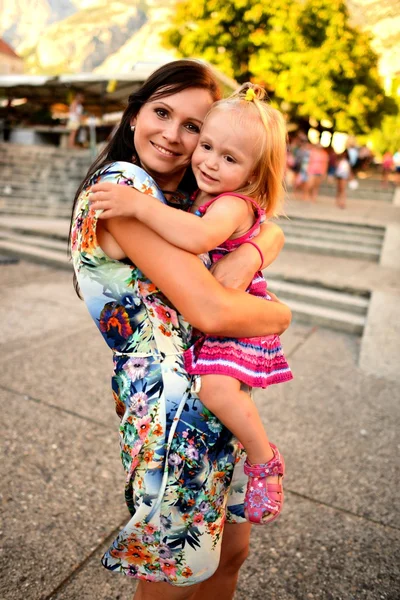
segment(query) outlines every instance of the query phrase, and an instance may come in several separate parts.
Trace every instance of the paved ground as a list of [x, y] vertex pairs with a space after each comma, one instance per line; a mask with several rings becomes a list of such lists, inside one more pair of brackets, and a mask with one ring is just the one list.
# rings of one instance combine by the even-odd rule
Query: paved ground
[[[0, 343], [1, 434], [4, 441], [0, 466], [3, 513], [0, 598], [4, 600], [131, 600], [135, 582], [101, 568], [99, 561], [103, 550], [128, 517], [123, 498], [123, 472], [119, 462], [118, 429], [109, 387], [111, 356], [83, 306], [73, 292], [70, 273], [20, 261], [17, 265], [1, 265], [0, 317], [2, 325]], [[273, 440], [278, 442], [287, 462], [286, 505], [281, 519], [265, 528], [253, 528], [251, 554], [240, 576], [236, 600], [361, 600], [396, 599], [400, 597], [400, 535], [398, 449], [400, 383], [363, 372], [358, 366], [359, 338], [322, 329], [294, 324], [282, 338], [296, 378], [292, 382], [257, 393], [256, 400]]]

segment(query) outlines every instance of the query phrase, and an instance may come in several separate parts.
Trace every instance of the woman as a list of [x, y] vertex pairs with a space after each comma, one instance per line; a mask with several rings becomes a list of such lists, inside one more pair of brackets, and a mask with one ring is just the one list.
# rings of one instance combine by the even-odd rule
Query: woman
[[[251, 336], [283, 332], [290, 322], [290, 309], [278, 302], [267, 302], [236, 290], [223, 288], [195, 256], [169, 244], [146, 227], [132, 219], [98, 220], [89, 207], [90, 186], [99, 180], [126, 184], [176, 205], [181, 197], [178, 186], [190, 191], [190, 173], [186, 172], [204, 117], [219, 94], [214, 77], [203, 64], [192, 61], [175, 61], [157, 70], [130, 99], [118, 130], [78, 191], [72, 219], [71, 244], [74, 266], [80, 289], [92, 316], [114, 354], [113, 391], [120, 419], [121, 455], [126, 474], [126, 499], [132, 518], [103, 557], [104, 567], [153, 583], [150, 587], [140, 580], [134, 600], [217, 598], [227, 600], [233, 597], [239, 569], [247, 554], [250, 526], [243, 518], [243, 494], [245, 485], [240, 450], [234, 438], [199, 402], [189, 377], [183, 367], [182, 352], [190, 343], [191, 325], [205, 332], [218, 335]], [[256, 251], [250, 247], [251, 254], [240, 254], [237, 264], [252, 261], [248, 281], [258, 267]], [[222, 279], [228, 283], [227, 267], [221, 266]], [[244, 288], [248, 284], [235, 277]]]

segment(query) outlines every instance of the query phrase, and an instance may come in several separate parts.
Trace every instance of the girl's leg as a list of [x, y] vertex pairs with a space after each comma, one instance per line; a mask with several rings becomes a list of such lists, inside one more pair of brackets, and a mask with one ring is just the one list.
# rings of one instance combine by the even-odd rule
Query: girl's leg
[[322, 180], [322, 176], [320, 175], [315, 175], [314, 178], [314, 182], [311, 199], [312, 202], [317, 202], [318, 195]]
[[155, 583], [140, 581], [138, 584], [133, 600], [192, 600], [194, 594], [200, 585], [196, 585], [187, 587], [176, 587], [166, 583]]
[[250, 462], [254, 464], [266, 463], [272, 459], [274, 455], [262, 422], [256, 407], [249, 395], [240, 389], [240, 382], [232, 377], [221, 375], [206, 375], [201, 377], [201, 386], [199, 397], [202, 403], [231, 431], [244, 447]]
[[220, 562], [217, 570], [212, 577], [201, 584], [190, 600], [232, 600], [234, 595], [240, 568], [248, 556], [251, 525], [250, 523], [243, 523], [239, 524], [225, 524], [223, 535]]
[[231, 377], [220, 375], [208, 375], [201, 378], [202, 383], [199, 395], [201, 401], [235, 436], [243, 445], [247, 454], [247, 460], [244, 467], [245, 473], [249, 476], [245, 498], [245, 515], [250, 522], [259, 523], [266, 523], [273, 520], [279, 516], [283, 505], [283, 494], [281, 479], [284, 473], [284, 462], [276, 446], [272, 448], [255, 405], [250, 396], [240, 389], [240, 382]]
[[337, 189], [336, 204], [341, 208], [345, 208], [345, 194], [347, 182], [345, 179], [337, 178]]

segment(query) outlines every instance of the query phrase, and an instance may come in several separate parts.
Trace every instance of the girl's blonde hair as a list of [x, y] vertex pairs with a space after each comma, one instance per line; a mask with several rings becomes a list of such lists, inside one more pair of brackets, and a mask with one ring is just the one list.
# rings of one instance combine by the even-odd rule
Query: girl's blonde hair
[[[255, 138], [254, 143], [259, 145], [254, 173], [252, 181], [238, 191], [255, 199], [266, 212], [267, 216], [282, 214], [283, 210], [284, 180], [286, 161], [287, 135], [284, 117], [280, 112], [269, 105], [266, 91], [261, 86], [247, 82], [243, 84], [237, 91], [227, 98], [219, 101], [214, 104], [210, 112], [220, 107], [231, 107], [242, 112], [244, 117], [250, 116], [257, 121], [262, 123], [262, 128], [258, 128], [260, 136]], [[248, 135], [252, 135], [251, 128]]]

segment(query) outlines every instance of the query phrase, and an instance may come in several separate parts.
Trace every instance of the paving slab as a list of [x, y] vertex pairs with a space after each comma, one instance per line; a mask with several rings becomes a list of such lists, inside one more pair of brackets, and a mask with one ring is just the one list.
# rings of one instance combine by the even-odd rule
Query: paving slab
[[[70, 275], [35, 265], [32, 272], [24, 263], [8, 266], [7, 284], [0, 293], [6, 295], [8, 310], [13, 311], [15, 296], [22, 308], [25, 289], [30, 289], [32, 310], [25, 313], [26, 332], [21, 329], [15, 312], [12, 316], [19, 346], [0, 356], [1, 402], [6, 455], [1, 464], [5, 540], [3, 544], [0, 597], [6, 600], [45, 600], [54, 593], [54, 599], [132, 600], [134, 583], [122, 576], [108, 573], [99, 563], [106, 539], [125, 518], [126, 510], [123, 500], [123, 474], [119, 459], [117, 422], [110, 392], [111, 356], [82, 303], [74, 297]], [[361, 341], [356, 337], [311, 326], [293, 324], [281, 338], [296, 379], [285, 384], [257, 391], [254, 397], [272, 440], [278, 444], [287, 461], [286, 504], [283, 516], [269, 527], [254, 528], [250, 557], [243, 567], [235, 600], [326, 600], [396, 600], [399, 596], [399, 475], [398, 471], [399, 383], [364, 373], [358, 365]], [[44, 341], [37, 326], [40, 303], [52, 293], [59, 320], [50, 322]], [[65, 312], [77, 320], [64, 327]], [[9, 347], [15, 342], [7, 329]]]
[[[32, 282], [38, 282], [44, 279], [50, 278], [56, 280], [60, 274], [58, 271], [46, 265], [32, 263], [17, 259], [19, 263], [15, 264], [0, 264], [0, 270], [1, 284], [0, 295], [4, 289], [13, 286], [20, 286]], [[62, 277], [65, 277], [65, 273], [61, 273]]]
[[288, 494], [284, 513], [279, 520], [266, 527], [253, 527], [249, 560], [245, 564], [241, 572], [235, 600], [394, 600], [400, 597], [400, 531], [380, 526], [322, 505]]
[[[39, 282], [30, 282], [20, 286], [2, 287], [0, 294], [1, 303], [0, 308], [0, 319], [2, 323], [2, 334], [0, 344], [0, 351], [9, 352], [20, 349], [25, 351], [35, 340], [44, 342], [53, 334], [64, 336], [72, 330], [77, 330], [88, 325], [87, 311], [83, 303], [78, 301], [73, 289], [71, 276], [68, 283], [60, 284], [60, 280], [56, 281], [43, 280]], [[29, 314], [29, 326], [27, 320]]]
[[[241, 569], [235, 600], [362, 600], [397, 600], [400, 590], [400, 532], [351, 515], [288, 493], [284, 512], [279, 520], [267, 527], [253, 527], [249, 558]], [[135, 583], [122, 575], [109, 573], [99, 567], [99, 560], [107, 545], [99, 547], [89, 561], [52, 596], [50, 600], [74, 600], [78, 598], [110, 600], [132, 600]]]
[[[7, 266], [1, 269], [8, 271], [8, 284], [2, 286], [0, 293], [0, 316], [2, 324], [2, 337], [0, 341], [0, 353], [2, 357], [2, 368], [0, 372], [0, 386], [9, 390], [20, 393], [41, 402], [108, 425], [114, 431], [117, 425], [110, 385], [112, 370], [112, 355], [92, 321], [84, 303], [77, 297], [73, 288], [71, 274], [22, 262], [11, 269]], [[20, 285], [17, 273], [20, 269]]]
[[100, 424], [106, 424], [114, 430], [118, 428], [111, 388], [112, 364], [112, 355], [88, 316], [89, 324], [84, 330], [77, 330], [69, 334], [57, 333], [43, 341], [33, 343], [29, 339], [24, 351], [22, 346], [16, 351], [4, 354], [0, 376], [0, 386], [9, 390], [18, 392], [42, 403], [55, 407], [55, 409], [69, 411], [84, 418], [88, 418]]
[[23, 396], [1, 391], [1, 434], [3, 441], [1, 466], [3, 529], [0, 596], [3, 600], [41, 599], [49, 593], [125, 518], [129, 518], [123, 495], [124, 474], [119, 459], [118, 433], [65, 413], [56, 412], [48, 407], [25, 400]]

